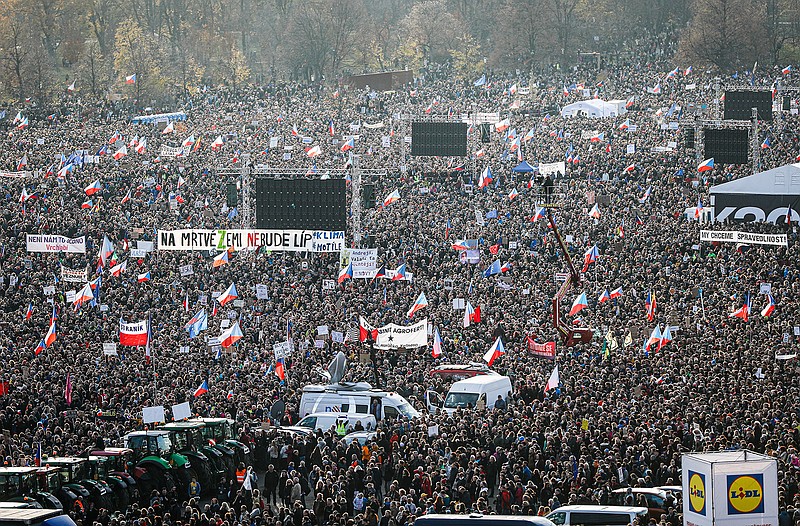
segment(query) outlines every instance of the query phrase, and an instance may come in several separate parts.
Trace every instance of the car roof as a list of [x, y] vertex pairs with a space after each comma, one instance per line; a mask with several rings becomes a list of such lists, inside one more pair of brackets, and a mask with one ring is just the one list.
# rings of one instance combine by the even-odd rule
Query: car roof
[[140, 431], [134, 431], [127, 434], [126, 437], [134, 436], [138, 437], [139, 436], [161, 436], [168, 435], [169, 431], [164, 430], [160, 429], [154, 429], [156, 430]]
[[615, 512], [628, 513], [644, 513], [648, 512], [648, 508], [644, 507], [628, 506], [615, 506], [593, 505], [565, 505], [567, 506], [562, 506], [554, 510], [549, 515], [561, 511], [575, 511], [598, 512], [604, 512], [611, 513]]
[[38, 471], [39, 467], [31, 467], [25, 466], [27, 467], [0, 467], [0, 475], [11, 474], [23, 474], [34, 473]]
[[639, 487], [635, 488], [620, 488], [611, 491], [615, 494], [626, 493], [630, 490], [633, 494], [647, 494], [658, 495], [663, 497], [667, 496], [665, 490], [657, 488], [642, 488]]

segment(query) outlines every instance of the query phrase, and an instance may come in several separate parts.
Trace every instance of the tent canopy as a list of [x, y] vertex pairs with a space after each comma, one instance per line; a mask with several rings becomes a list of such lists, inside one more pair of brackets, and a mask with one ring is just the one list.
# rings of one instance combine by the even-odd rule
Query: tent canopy
[[625, 105], [625, 101], [620, 100], [608, 101], [604, 101], [600, 99], [589, 99], [580, 101], [564, 106], [561, 110], [561, 116], [566, 118], [570, 117], [583, 116], [595, 118], [604, 117], [614, 117], [626, 113]]
[[711, 187], [710, 194], [748, 194], [794, 196], [800, 195], [800, 163], [782, 166], [746, 177]]
[[523, 173], [530, 173], [536, 170], [532, 167], [524, 160], [523, 161], [516, 166], [517, 167], [512, 168], [512, 172]]

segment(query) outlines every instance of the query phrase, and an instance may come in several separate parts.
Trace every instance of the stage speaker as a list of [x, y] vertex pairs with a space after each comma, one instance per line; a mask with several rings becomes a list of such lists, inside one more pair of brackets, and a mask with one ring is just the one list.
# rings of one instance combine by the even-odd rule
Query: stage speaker
[[231, 208], [238, 206], [238, 192], [236, 182], [232, 183], [227, 183], [226, 188], [227, 207]]
[[790, 111], [791, 107], [791, 97], [789, 96], [783, 96], [782, 101], [782, 110], [785, 111]]
[[362, 209], [370, 209], [375, 207], [375, 189], [374, 184], [362, 184]]

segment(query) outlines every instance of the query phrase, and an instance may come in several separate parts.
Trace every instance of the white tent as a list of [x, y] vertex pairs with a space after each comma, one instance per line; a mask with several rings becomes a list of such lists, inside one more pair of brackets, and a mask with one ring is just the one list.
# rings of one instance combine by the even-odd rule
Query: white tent
[[783, 221], [787, 213], [791, 210], [793, 222], [800, 218], [800, 163], [782, 166], [715, 186], [709, 189], [716, 221], [730, 220], [737, 221], [765, 221], [773, 223]]
[[627, 112], [625, 108], [625, 101], [620, 100], [604, 101], [600, 99], [588, 99], [570, 104], [562, 108], [561, 115], [566, 118], [580, 116], [584, 116], [593, 118], [608, 117], [615, 117], [623, 114]]

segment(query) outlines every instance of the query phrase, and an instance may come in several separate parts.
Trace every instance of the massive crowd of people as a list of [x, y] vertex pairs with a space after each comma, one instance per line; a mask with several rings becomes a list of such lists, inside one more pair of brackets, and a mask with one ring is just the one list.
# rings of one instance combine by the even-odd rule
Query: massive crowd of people
[[[130, 123], [135, 109], [70, 93], [55, 107], [35, 101], [6, 107], [3, 170], [32, 172], [27, 178], [3, 177], [4, 201], [0, 239], [2, 377], [8, 384], [0, 409], [0, 450], [7, 466], [31, 465], [39, 443], [45, 456], [78, 455], [101, 440], [119, 446], [124, 433], [141, 428], [142, 407], [188, 402], [196, 415], [234, 417], [241, 434], [255, 447], [259, 474], [255, 492], [225, 485], [211, 501], [183, 501], [166, 492], [121, 512], [73, 511], [84, 525], [407, 525], [424, 513], [479, 511], [539, 515], [565, 504], [610, 503], [612, 489], [680, 484], [681, 452], [746, 448], [778, 458], [781, 524], [800, 524], [797, 361], [774, 358], [796, 352], [799, 270], [796, 226], [757, 224], [742, 228], [790, 234], [787, 247], [699, 243], [700, 223], [684, 211], [708, 200], [709, 186], [753, 173], [751, 165], [716, 165], [712, 171], [697, 173], [698, 154], [685, 147], [682, 132], [693, 125], [694, 114], [714, 119], [722, 87], [789, 85], [793, 78], [776, 69], [722, 76], [674, 62], [667, 38], [653, 48], [631, 41], [632, 59], [596, 70], [593, 65], [512, 74], [490, 73], [484, 86], [453, 81], [449, 67], [420, 70], [413, 84], [388, 92], [283, 84], [208, 88], [185, 108], [188, 118], [167, 135], [154, 125]], [[406, 266], [414, 281], [349, 280], [323, 291], [323, 280], [338, 279], [339, 253], [235, 252], [227, 265], [212, 269], [213, 253], [157, 251], [132, 257], [137, 241], [156, 240], [156, 230], [237, 228], [243, 219], [226, 206], [226, 186], [248, 152], [255, 167], [304, 169], [310, 179], [340, 173], [350, 158], [330, 139], [353, 134], [361, 169], [385, 170], [386, 176], [370, 175], [379, 201], [396, 188], [401, 199], [363, 212], [367, 244], [378, 249], [379, 267]], [[311, 437], [279, 438], [259, 425], [295, 423], [302, 386], [325, 381], [319, 372], [339, 350], [350, 357], [345, 379], [373, 381], [373, 365], [362, 358], [369, 348], [352, 337], [362, 316], [373, 326], [408, 322], [406, 312], [422, 291], [430, 304], [414, 318], [426, 317], [443, 337], [443, 356], [434, 360], [430, 348], [377, 352], [381, 387], [400, 393], [424, 414], [420, 419], [379, 422], [379, 433], [366, 449], [346, 445], [331, 431]], [[600, 255], [565, 301], [584, 291], [589, 299], [578, 324], [597, 330], [591, 343], [563, 347], [550, 317], [555, 275], [569, 269], [546, 219], [532, 220], [542, 197], [531, 175], [511, 172], [521, 157], [531, 164], [571, 160], [557, 184], [555, 220], [579, 268], [586, 249], [596, 244]], [[437, 364], [478, 362], [499, 335], [506, 351], [491, 367], [513, 378], [514, 392], [505, 409], [458, 411], [451, 415], [423, 410], [426, 389], [447, 393], [447, 383], [428, 374]], [[488, 144], [472, 128], [467, 159], [412, 157], [402, 138], [410, 134], [410, 116], [498, 112], [510, 121], [509, 131], [491, 131]], [[74, 309], [65, 293], [85, 285], [63, 281], [61, 268], [87, 269], [87, 281], [95, 279], [103, 236], [113, 241], [116, 261], [128, 261], [120, 277], [103, 268], [98, 305]], [[762, 169], [793, 163], [800, 153], [797, 114], [780, 112], [760, 129], [772, 144], [761, 152]], [[558, 107], [593, 96], [633, 101], [627, 113], [613, 118], [560, 118]], [[86, 254], [27, 253], [25, 234], [86, 235]], [[189, 339], [183, 325], [233, 282], [245, 306], [223, 306], [200, 337]], [[120, 321], [151, 320], [150, 358], [141, 347], [118, 347], [118, 356], [104, 356], [102, 343], [117, 342]], [[222, 332], [221, 320], [238, 320], [244, 338], [219, 355], [202, 338]], [[286, 339], [289, 322], [296, 351], [287, 359], [284, 381], [275, 375], [272, 344]], [[658, 351], [642, 346], [656, 324], [673, 328], [674, 339]], [[455, 239], [478, 239], [479, 263], [465, 263], [451, 245]], [[57, 172], [76, 149], [96, 154], [105, 144], [108, 152], [61, 175]], [[558, 342], [555, 361], [529, 353], [526, 338]], [[770, 282], [777, 309], [769, 318], [758, 316], [761, 282]], [[483, 320], [464, 328], [455, 298], [480, 306]], [[177, 147], [189, 136], [196, 138], [191, 152], [175, 159], [160, 155], [162, 145]], [[111, 155], [134, 138], [146, 139], [146, 150], [114, 160]], [[315, 343], [318, 325], [350, 335], [347, 341]], [[750, 321], [729, 317], [749, 293], [754, 299]], [[56, 341], [35, 354], [56, 308]], [[679, 499], [654, 524], [681, 524]], [[495, 175], [488, 188], [467, 190], [487, 165]], [[511, 263], [511, 271], [485, 279], [482, 273], [495, 260]], [[545, 393], [544, 386], [557, 363], [561, 385]], [[623, 296], [600, 304], [599, 293], [620, 287]], [[646, 318], [646, 295], [657, 298], [654, 320]], [[511, 150], [510, 128], [520, 137], [521, 154]], [[286, 402], [286, 414], [269, 416], [278, 399]], [[255, 285], [267, 284], [269, 299], [256, 299]], [[83, 190], [97, 179], [103, 188], [90, 197]], [[303, 149], [317, 144], [323, 152], [312, 160]], [[12, 121], [17, 112], [30, 120], [24, 129]], [[602, 195], [599, 219], [587, 213]], [[183, 276], [178, 268], [190, 264], [194, 273]], [[192, 396], [205, 380], [209, 391]], [[619, 128], [627, 120], [636, 131]]]

